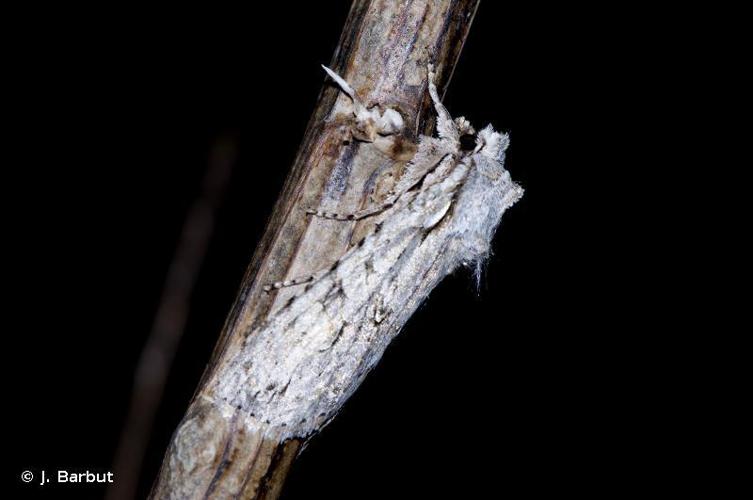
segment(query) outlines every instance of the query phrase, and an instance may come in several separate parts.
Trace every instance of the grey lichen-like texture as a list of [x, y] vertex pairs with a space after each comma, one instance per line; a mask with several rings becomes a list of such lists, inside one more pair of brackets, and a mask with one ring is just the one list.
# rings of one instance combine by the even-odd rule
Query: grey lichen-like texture
[[[460, 266], [472, 266], [488, 257], [492, 238], [505, 210], [517, 201], [523, 192], [502, 165], [509, 138], [488, 126], [476, 134], [465, 118], [453, 120], [438, 98], [430, 68], [428, 76], [429, 91], [437, 113], [437, 137], [420, 136], [416, 152], [398, 180], [378, 204], [354, 214], [335, 214], [312, 209], [309, 216], [348, 221], [367, 219], [374, 221], [370, 231], [330, 268], [305, 277], [269, 285], [268, 291], [297, 284], [302, 290], [247, 335], [243, 348], [223, 363], [212, 377], [210, 396], [201, 396], [228, 414], [241, 415], [240, 426], [280, 440], [313, 434], [329, 421], [358, 386], [418, 306], [443, 278]], [[397, 133], [404, 125], [397, 110], [367, 110], [349, 84], [328, 69], [329, 74], [352, 100], [351, 124], [354, 139], [369, 142]], [[475, 144], [465, 148], [461, 136], [474, 133]]]

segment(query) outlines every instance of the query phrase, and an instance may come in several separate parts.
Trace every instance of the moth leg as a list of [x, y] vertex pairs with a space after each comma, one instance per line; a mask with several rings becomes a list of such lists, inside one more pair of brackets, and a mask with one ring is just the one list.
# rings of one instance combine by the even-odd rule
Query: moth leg
[[274, 282], [263, 286], [263, 291], [266, 292], [282, 288], [289, 287], [312, 282], [323, 276], [327, 272], [318, 272], [308, 276], [293, 278], [295, 279]]
[[306, 210], [307, 214], [331, 220], [346, 221], [357, 221], [383, 212], [393, 206], [396, 200], [397, 196], [391, 198], [383, 204], [378, 206], [364, 209], [351, 213], [344, 214], [311, 209]]
[[340, 264], [339, 258], [333, 265], [326, 269], [320, 270], [310, 275], [298, 277], [288, 280], [271, 283], [263, 286], [263, 291], [268, 292], [279, 289], [304, 284], [312, 283], [322, 278], [331, 272], [335, 271]]
[[441, 102], [438, 93], [434, 80], [435, 76], [433, 65], [429, 63], [428, 68], [428, 90], [437, 114], [437, 131], [440, 138], [452, 140], [454, 142], [459, 141], [459, 134], [457, 125], [453, 120], [448, 111]]

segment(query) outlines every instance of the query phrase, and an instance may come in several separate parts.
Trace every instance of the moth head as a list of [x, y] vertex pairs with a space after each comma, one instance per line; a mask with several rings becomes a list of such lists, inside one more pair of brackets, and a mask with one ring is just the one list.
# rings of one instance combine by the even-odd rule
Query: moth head
[[357, 106], [354, 112], [355, 120], [352, 129], [353, 137], [364, 142], [374, 142], [378, 136], [384, 136], [396, 134], [400, 132], [404, 125], [402, 117], [398, 111], [387, 107], [382, 113], [377, 105], [370, 109]]
[[355, 122], [352, 128], [353, 137], [358, 140], [365, 142], [375, 142], [377, 135], [377, 131], [376, 122], [373, 116], [368, 113], [354, 113], [355, 117]]
[[367, 107], [350, 84], [339, 75], [329, 68], [323, 65], [323, 69], [337, 84], [340, 88], [352, 101], [352, 111], [353, 119], [352, 134], [355, 139], [365, 142], [374, 142], [378, 135], [386, 136], [399, 133], [405, 127], [401, 114], [396, 110], [388, 108], [382, 112], [377, 106]]

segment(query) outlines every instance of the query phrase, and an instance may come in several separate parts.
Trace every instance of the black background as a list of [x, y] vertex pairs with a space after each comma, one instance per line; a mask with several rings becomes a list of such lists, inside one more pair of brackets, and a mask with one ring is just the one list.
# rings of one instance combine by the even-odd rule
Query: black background
[[[5, 272], [5, 373], [12, 466], [3, 471], [18, 493], [99, 498], [104, 490], [94, 486], [50, 486], [44, 492], [17, 479], [22, 469], [109, 469], [129, 399], [133, 370], [149, 328], [187, 208], [197, 194], [211, 147], [220, 136], [237, 135], [240, 153], [192, 303], [188, 326], [178, 352], [144, 466], [140, 495], [148, 492], [168, 442], [199, 379], [295, 153], [324, 80], [319, 64], [330, 61], [350, 2], [288, 4], [274, 1], [243, 12], [89, 10], [27, 13], [5, 21], [21, 28], [5, 36], [7, 107], [14, 113], [13, 128], [5, 134], [3, 189]], [[583, 20], [580, 12], [487, 1], [480, 8], [444, 101], [452, 114], [511, 133], [507, 167], [527, 193], [503, 218], [479, 294], [470, 275], [461, 272], [442, 283], [386, 352], [385, 357], [331, 425], [309, 444], [292, 469], [282, 498], [354, 498], [473, 497], [627, 491], [665, 473], [664, 457], [677, 451], [676, 426], [662, 412], [678, 394], [674, 378], [660, 367], [671, 345], [635, 318], [653, 304], [621, 285], [632, 270], [633, 242], [616, 236], [626, 208], [614, 199], [626, 188], [620, 175], [635, 134], [631, 132], [642, 81], [629, 70], [632, 38], [616, 36], [612, 13], [598, 26]]]

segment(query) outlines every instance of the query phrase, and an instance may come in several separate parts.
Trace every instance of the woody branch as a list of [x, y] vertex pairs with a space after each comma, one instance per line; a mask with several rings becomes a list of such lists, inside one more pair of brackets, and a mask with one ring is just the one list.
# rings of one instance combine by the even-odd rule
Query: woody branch
[[[277, 498], [288, 470], [302, 445], [301, 439], [292, 438], [282, 442], [238, 425], [238, 419], [208, 402], [213, 396], [207, 382], [220, 364], [241, 348], [245, 335], [286, 299], [285, 294], [266, 294], [263, 285], [307, 274], [313, 269], [325, 269], [351, 245], [353, 228], [342, 224], [315, 224], [305, 211], [318, 205], [325, 192], [334, 197], [337, 211], [344, 213], [356, 212], [367, 204], [369, 172], [356, 166], [369, 163], [359, 160], [360, 149], [347, 157], [342, 156], [345, 146], [337, 125], [326, 121], [339, 99], [344, 99], [336, 86], [326, 83], [321, 93], [295, 160], [217, 343], [206, 370], [183, 420], [194, 422], [190, 427], [179, 426], [168, 449], [159, 475], [151, 493], [152, 498], [191, 498], [208, 497]], [[378, 105], [398, 110], [406, 125], [400, 133], [407, 144], [413, 142], [419, 133], [429, 133], [433, 125], [430, 100], [426, 94], [426, 65], [433, 61], [439, 90], [446, 88], [478, 5], [478, 0], [354, 0], [337, 48], [329, 66], [347, 81], [367, 106]]]

